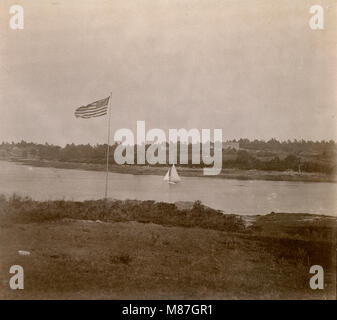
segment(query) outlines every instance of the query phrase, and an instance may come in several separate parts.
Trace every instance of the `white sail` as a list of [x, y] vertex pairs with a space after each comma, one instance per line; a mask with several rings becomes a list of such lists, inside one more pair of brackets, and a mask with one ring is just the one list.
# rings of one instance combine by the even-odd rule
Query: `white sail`
[[174, 164], [173, 164], [170, 171], [169, 181], [176, 182], [182, 181], [181, 180], [177, 172]]
[[169, 168], [163, 180], [166, 181], [171, 184], [175, 184], [181, 180], [176, 169], [174, 163], [171, 168]]
[[165, 181], [169, 181], [170, 179], [170, 170], [169, 168], [163, 180]]

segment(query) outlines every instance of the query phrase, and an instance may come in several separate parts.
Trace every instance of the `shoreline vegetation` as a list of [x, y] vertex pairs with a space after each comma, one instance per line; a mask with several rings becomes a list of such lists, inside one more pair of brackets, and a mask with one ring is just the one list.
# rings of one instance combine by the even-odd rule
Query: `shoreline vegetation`
[[[177, 166], [180, 176], [187, 177], [200, 177], [245, 180], [260, 180], [283, 181], [319, 182], [328, 182], [337, 183], [337, 176], [316, 172], [304, 172], [300, 173], [291, 170], [285, 171], [268, 171], [252, 169], [251, 170], [237, 169], [236, 168], [228, 169], [224, 168], [219, 175], [211, 176], [204, 176], [202, 168], [193, 168]], [[46, 167], [62, 169], [72, 169], [94, 171], [106, 171], [106, 164], [97, 164], [78, 162], [69, 162], [50, 160], [15, 159], [11, 159], [8, 161], [19, 163], [25, 165], [37, 167]], [[125, 174], [142, 175], [157, 175], [164, 176], [167, 170], [167, 166], [134, 165], [123, 165], [109, 164], [109, 172]]]
[[[215, 154], [217, 159], [217, 166], [221, 165], [221, 174], [210, 177], [245, 180], [304, 181], [313, 182], [337, 182], [337, 145], [335, 141], [315, 141], [296, 140], [279, 141], [273, 138], [267, 141], [261, 140], [238, 139], [240, 140], [224, 141], [220, 149], [212, 143], [208, 144], [204, 155], [203, 147], [206, 145], [176, 142], [173, 146], [164, 143], [158, 144], [141, 144], [128, 147], [129, 153], [128, 157], [130, 164], [123, 164], [117, 163], [114, 156], [116, 151], [121, 149], [121, 145], [117, 143], [111, 144], [109, 160], [110, 171], [118, 173], [164, 175], [170, 162], [176, 162], [180, 175], [184, 176], [203, 177], [203, 168], [212, 168], [215, 160]], [[0, 160], [15, 161], [34, 166], [39, 166], [88, 170], [105, 171], [107, 144], [68, 144], [63, 147], [47, 143], [43, 144], [23, 141], [15, 143], [4, 142], [0, 143]], [[144, 163], [137, 165], [138, 153], [140, 151], [140, 157]], [[167, 160], [158, 165], [158, 157], [160, 153], [161, 159]], [[197, 164], [191, 160], [195, 157], [201, 161]], [[173, 151], [171, 160], [171, 147]]]
[[[207, 207], [200, 202], [175, 204], [149, 201], [122, 200], [68, 201], [38, 201], [14, 195], [10, 197], [0, 196], [0, 257], [1, 263], [0, 282], [8, 281], [5, 277], [8, 273], [7, 266], [15, 264], [23, 265], [25, 272], [25, 290], [11, 290], [3, 285], [0, 290], [0, 298], [5, 299], [197, 299], [336, 299], [336, 217], [308, 214], [276, 213], [246, 217], [232, 214], [228, 215]], [[321, 265], [324, 269], [325, 290], [311, 290], [309, 284], [311, 275], [309, 271], [311, 265]], [[27, 250], [30, 256], [19, 256], [18, 250]]]

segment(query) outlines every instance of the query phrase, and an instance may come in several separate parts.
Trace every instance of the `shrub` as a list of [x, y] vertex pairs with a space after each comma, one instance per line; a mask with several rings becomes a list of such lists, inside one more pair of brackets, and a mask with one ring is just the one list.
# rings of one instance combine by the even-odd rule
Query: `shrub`
[[129, 221], [136, 221], [144, 223], [154, 223], [162, 225], [189, 227], [196, 227], [209, 229], [222, 230], [237, 232], [245, 230], [244, 223], [240, 216], [232, 215], [226, 215], [219, 211], [204, 206], [200, 201], [196, 201], [190, 210], [179, 210], [174, 204], [168, 203], [150, 201], [118, 200], [110, 201], [100, 200], [79, 202], [77, 201], [64, 201], [64, 200], [40, 202], [14, 195], [8, 199], [0, 197], [0, 208], [4, 208], [5, 213], [0, 217], [23, 223], [42, 222], [67, 218], [71, 219], [92, 220], [97, 220], [114, 222]]

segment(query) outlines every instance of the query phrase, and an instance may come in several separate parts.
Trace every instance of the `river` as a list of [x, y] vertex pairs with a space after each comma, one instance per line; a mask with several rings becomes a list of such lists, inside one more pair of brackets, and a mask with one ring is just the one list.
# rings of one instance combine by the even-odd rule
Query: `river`
[[[170, 202], [199, 200], [204, 204], [214, 208], [222, 210], [226, 213], [247, 214], [267, 214], [273, 211], [278, 212], [307, 213], [325, 214], [337, 216], [337, 184], [331, 183], [247, 180], [222, 179], [203, 177], [182, 177], [182, 183], [175, 185], [170, 185], [164, 182], [162, 176], [152, 175], [138, 175], [114, 173], [109, 173], [109, 197], [115, 199], [125, 199], [152, 200]], [[52, 200], [56, 199], [77, 200], [98, 199], [103, 197], [105, 185], [105, 172], [64, 169], [33, 167], [5, 161], [0, 161], [0, 194], [10, 195], [14, 193], [29, 196], [37, 200]]]

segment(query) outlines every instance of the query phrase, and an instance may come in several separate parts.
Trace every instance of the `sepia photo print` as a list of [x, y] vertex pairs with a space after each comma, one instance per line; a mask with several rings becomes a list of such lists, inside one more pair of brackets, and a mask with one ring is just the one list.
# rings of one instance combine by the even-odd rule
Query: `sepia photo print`
[[[124, 0], [2, 0], [0, 6], [0, 300], [314, 300], [336, 300], [337, 152], [337, 2], [332, 0]], [[206, 304], [196, 304], [191, 307], [170, 305], [163, 309], [127, 304], [119, 311], [123, 315], [143, 315], [149, 318], [162, 314], [209, 315], [214, 311], [211, 301]]]

